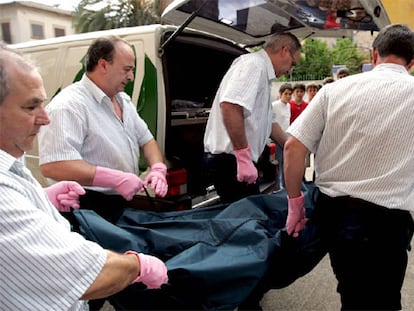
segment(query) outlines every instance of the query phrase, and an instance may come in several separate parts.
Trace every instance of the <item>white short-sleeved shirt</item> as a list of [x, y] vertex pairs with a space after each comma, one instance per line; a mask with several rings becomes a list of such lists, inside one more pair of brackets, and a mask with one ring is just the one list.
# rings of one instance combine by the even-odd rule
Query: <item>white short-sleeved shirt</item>
[[85, 74], [81, 80], [69, 86], [56, 95], [46, 107], [51, 123], [47, 126], [42, 127], [39, 136], [39, 148], [40, 164], [58, 161], [71, 160], [83, 160], [91, 164], [110, 168], [131, 173], [139, 174], [139, 161], [140, 147], [150, 141], [153, 137], [146, 124], [137, 114], [129, 96], [125, 93], [121, 92], [116, 95], [117, 101], [122, 106], [123, 116], [122, 122], [116, 115], [110, 100]]
[[272, 103], [273, 111], [275, 114], [275, 120], [279, 125], [285, 133], [290, 124], [290, 119], [291, 111], [289, 103], [283, 103], [280, 99], [278, 100], [277, 100]]
[[323, 193], [333, 197], [347, 195], [365, 200], [386, 207], [414, 211], [414, 123], [411, 118], [414, 113], [414, 79], [403, 66], [388, 63], [377, 65], [372, 71], [347, 77], [326, 85], [317, 93], [312, 102], [289, 128], [288, 132], [299, 140], [311, 151], [315, 153], [315, 161], [316, 183]]
[[[32, 176], [29, 170], [18, 160], [0, 149], [0, 246], [1, 250], [0, 255], [0, 309], [5, 310], [88, 310], [87, 301], [79, 300], [83, 293], [88, 289], [102, 269], [106, 260], [106, 251], [97, 244], [86, 240], [80, 235], [70, 231], [70, 226], [66, 219], [62, 217], [48, 199], [46, 194], [40, 185]], [[21, 170], [27, 175], [28, 179], [22, 177], [15, 172]]]
[[233, 153], [233, 147], [231, 141], [224, 124], [221, 111], [221, 102], [228, 102], [239, 105], [243, 107], [246, 137], [251, 149], [252, 160], [257, 161], [265, 146], [271, 133], [272, 122], [274, 117], [271, 102], [271, 85], [272, 81], [275, 77], [275, 73], [270, 58], [264, 50], [243, 55], [237, 58], [233, 63], [225, 75], [220, 85], [213, 103], [207, 124], [204, 139], [204, 147], [205, 151], [215, 154], [224, 153]]

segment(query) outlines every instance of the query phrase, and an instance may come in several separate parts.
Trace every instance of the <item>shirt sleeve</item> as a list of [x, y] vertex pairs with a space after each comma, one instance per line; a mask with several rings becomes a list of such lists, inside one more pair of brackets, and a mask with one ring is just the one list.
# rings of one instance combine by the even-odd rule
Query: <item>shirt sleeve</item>
[[0, 295], [3, 306], [7, 309], [25, 309], [50, 310], [67, 309], [79, 302], [80, 298], [93, 282], [103, 267], [106, 260], [106, 251], [97, 244], [86, 240], [79, 234], [72, 232], [45, 212], [38, 208], [22, 194], [9, 187], [2, 185], [0, 189], [0, 208], [2, 216], [0, 220], [0, 245], [2, 250], [0, 254], [0, 283], [8, 286], [3, 286]]
[[[64, 105], [65, 97], [58, 94], [53, 103], [46, 106], [47, 112], [51, 120], [50, 124], [41, 128], [39, 135], [39, 150], [40, 164], [58, 161], [73, 160], [82, 160], [81, 151], [87, 131], [88, 123], [85, 112], [77, 111], [74, 104], [70, 104]], [[86, 99], [78, 98], [77, 94], [73, 93], [72, 98], [68, 101], [71, 103]], [[79, 109], [80, 105], [76, 105]]]
[[261, 89], [265, 87], [262, 82], [263, 81], [262, 76], [264, 73], [262, 68], [266, 68], [260, 62], [263, 60], [252, 57], [240, 58], [229, 70], [228, 73], [226, 86], [222, 91], [220, 98], [220, 102], [226, 101], [243, 106], [246, 116], [249, 116], [256, 103], [256, 96], [261, 93]]
[[307, 107], [295, 120], [288, 128], [287, 132], [303, 143], [311, 152], [315, 153], [321, 139], [325, 125], [326, 119], [326, 111], [327, 99], [325, 95], [325, 90], [321, 89], [312, 100], [312, 104]]
[[140, 116], [135, 110], [135, 106], [133, 105], [129, 96], [125, 93], [121, 93], [121, 97], [124, 104], [123, 105], [124, 109], [128, 109], [128, 111], [125, 115], [130, 120], [123, 120], [126, 122], [130, 122], [134, 125], [131, 127], [131, 132], [129, 133], [130, 139], [136, 139], [138, 146], [142, 146], [149, 142], [154, 137], [149, 129], [147, 124]]

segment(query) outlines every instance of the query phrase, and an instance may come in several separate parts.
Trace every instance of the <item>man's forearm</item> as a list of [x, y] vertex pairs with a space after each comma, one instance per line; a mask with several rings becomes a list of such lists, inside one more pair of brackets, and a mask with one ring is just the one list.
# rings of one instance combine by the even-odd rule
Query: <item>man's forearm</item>
[[274, 122], [272, 125], [271, 139], [277, 143], [277, 144], [283, 148], [285, 143], [287, 139], [287, 135], [282, 129], [278, 123]]
[[151, 165], [156, 163], [163, 162], [164, 160], [163, 156], [159, 148], [158, 143], [154, 140], [156, 139], [152, 139], [142, 147], [143, 153], [148, 165], [151, 166]]
[[243, 108], [238, 105], [226, 102], [221, 103], [221, 108], [223, 119], [224, 124], [226, 128], [228, 134], [233, 145], [233, 149], [236, 150], [247, 148], [248, 144], [245, 132], [244, 121]]
[[81, 300], [86, 300], [104, 298], [112, 295], [120, 291], [130, 285], [131, 283], [139, 273], [140, 269], [135, 256], [130, 255], [128, 256], [115, 253], [111, 251], [107, 251], [107, 258], [103, 268], [95, 280], [81, 298]]
[[75, 181], [84, 186], [88, 186], [92, 185], [95, 174], [96, 167], [82, 160], [69, 160], [65, 161], [61, 161], [53, 162], [46, 163], [41, 165], [41, 171], [44, 176], [52, 179], [58, 181], [66, 180], [70, 180]]
[[298, 140], [292, 136], [288, 138], [285, 144], [284, 151], [284, 170], [285, 186], [289, 197], [292, 198], [299, 197], [301, 194], [301, 184], [303, 179], [305, 168], [305, 159], [307, 148]]

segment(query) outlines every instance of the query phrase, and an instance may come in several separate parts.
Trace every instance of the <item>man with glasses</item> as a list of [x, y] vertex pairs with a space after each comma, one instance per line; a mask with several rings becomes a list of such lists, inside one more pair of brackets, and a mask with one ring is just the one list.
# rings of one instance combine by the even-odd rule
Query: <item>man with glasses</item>
[[295, 66], [296, 68], [297, 63], [295, 59], [295, 57], [290, 49], [289, 48], [289, 52], [291, 57], [291, 71]]
[[255, 166], [270, 137], [282, 147], [286, 139], [285, 134], [275, 120], [272, 109], [271, 90], [272, 80], [283, 75], [289, 74], [294, 65], [299, 61], [301, 44], [295, 36], [289, 33], [274, 34], [265, 44], [264, 48], [256, 52], [243, 55], [237, 58], [224, 76], [215, 97], [207, 124], [204, 139], [205, 161], [208, 175], [215, 186], [222, 202], [229, 203], [250, 195], [259, 193], [258, 182], [258, 172]]

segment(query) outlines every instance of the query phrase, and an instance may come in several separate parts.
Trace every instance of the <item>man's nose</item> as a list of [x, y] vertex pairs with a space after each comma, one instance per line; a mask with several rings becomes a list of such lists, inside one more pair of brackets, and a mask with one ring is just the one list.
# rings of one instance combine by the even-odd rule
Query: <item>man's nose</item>
[[36, 117], [36, 124], [39, 125], [48, 125], [50, 123], [50, 119], [44, 107], [41, 107], [37, 116]]
[[129, 81], [133, 81], [134, 79], [134, 74], [132, 70], [128, 72], [127, 78]]

